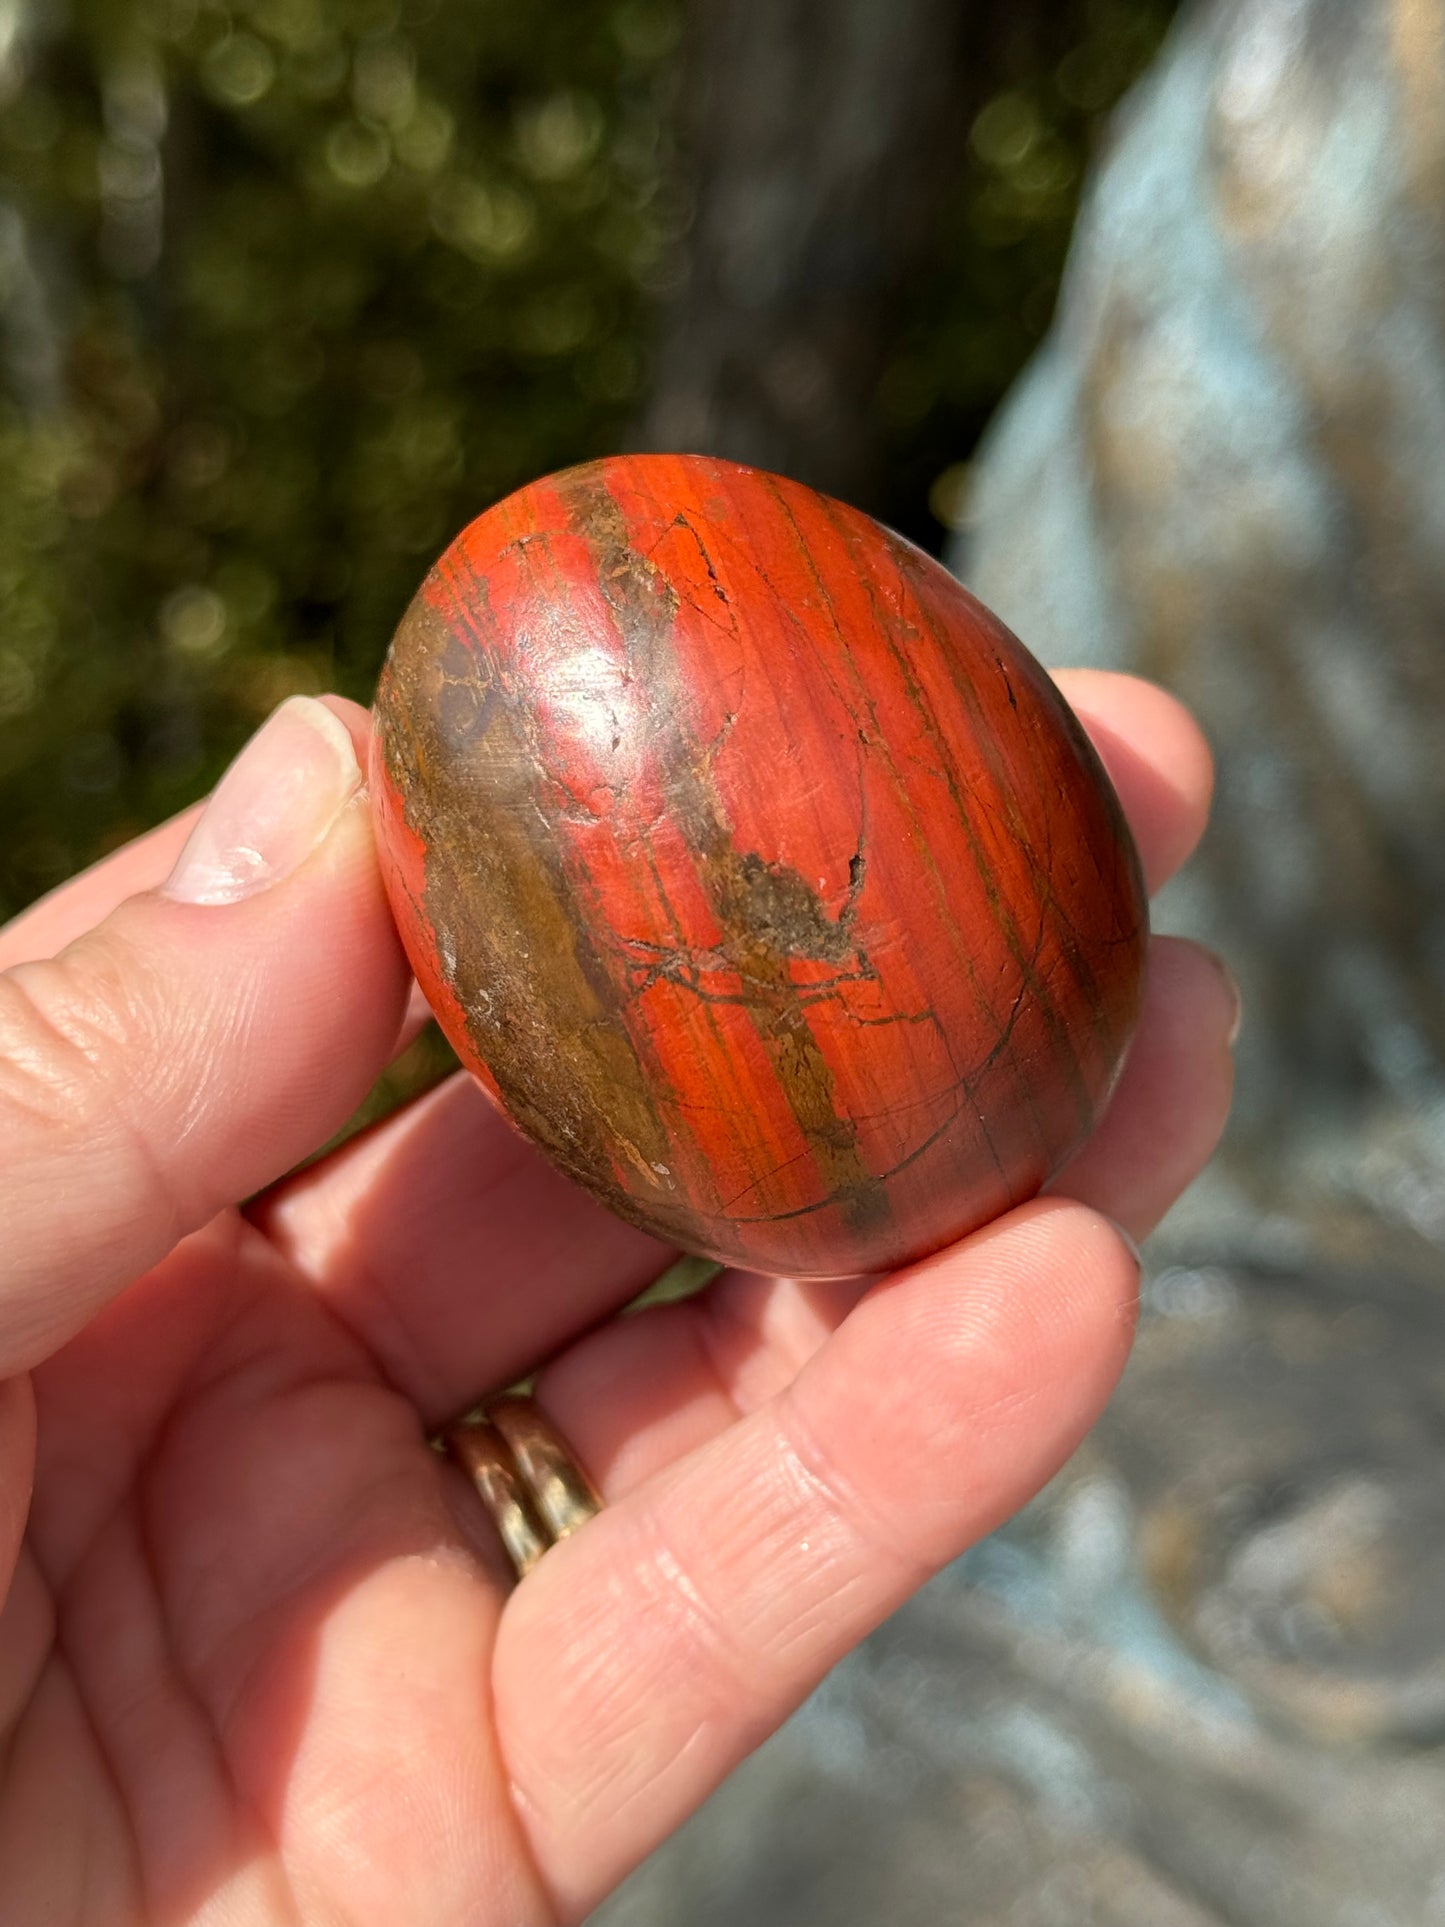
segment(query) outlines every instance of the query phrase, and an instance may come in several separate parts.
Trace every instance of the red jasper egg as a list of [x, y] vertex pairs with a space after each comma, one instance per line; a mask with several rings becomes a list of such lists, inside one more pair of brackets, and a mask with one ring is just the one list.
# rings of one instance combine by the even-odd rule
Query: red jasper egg
[[1147, 916], [1137, 857], [1110, 782], [1056, 687], [1012, 634], [939, 564], [865, 516], [791, 481], [717, 459], [646, 455], [599, 460], [527, 486], [474, 521], [437, 562], [395, 635], [377, 696], [372, 788], [386, 885], [417, 977], [457, 1052], [526, 1135], [613, 1209], [677, 1245], [762, 1272], [824, 1276], [880, 1271], [939, 1248], [1036, 1192], [1090, 1132], [1115, 1082], [1140, 1006]]

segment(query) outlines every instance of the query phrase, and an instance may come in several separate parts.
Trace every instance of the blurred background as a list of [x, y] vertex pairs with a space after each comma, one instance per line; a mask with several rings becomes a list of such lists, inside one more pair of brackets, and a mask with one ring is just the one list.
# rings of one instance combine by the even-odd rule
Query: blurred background
[[1169, 8], [1155, 0], [979, 5], [966, 0], [729, 0], [688, 10], [682, 0], [68, 0], [0, 0], [0, 824], [0, 915], [9, 915], [103, 849], [193, 798], [283, 695], [334, 687], [367, 701], [392, 627], [438, 549], [491, 501], [547, 470], [628, 444], [716, 445], [834, 488], [939, 549], [979, 430], [1048, 327], [1086, 160], [1112, 104], [1154, 51]]
[[[537, 473], [619, 447], [688, 447], [764, 463], [849, 498], [943, 555], [1047, 661], [1137, 668], [1195, 705], [1221, 759], [1217, 823], [1159, 920], [1224, 947], [1246, 986], [1239, 1106], [1223, 1153], [1151, 1245], [1142, 1339], [1119, 1396], [1075, 1463], [1035, 1505], [900, 1612], [597, 1918], [608, 1927], [872, 1927], [1422, 1927], [1445, 1922], [1445, 1265], [1445, 0], [199, 0], [0, 0], [0, 918], [199, 793], [277, 700], [330, 687], [367, 700], [392, 627], [435, 553], [467, 519]], [[374, 1113], [446, 1066], [429, 1037], [373, 1101]]]

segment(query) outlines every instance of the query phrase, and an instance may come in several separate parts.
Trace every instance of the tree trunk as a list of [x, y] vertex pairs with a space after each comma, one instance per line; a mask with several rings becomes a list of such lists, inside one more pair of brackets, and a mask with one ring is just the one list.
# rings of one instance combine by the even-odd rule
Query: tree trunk
[[868, 507], [881, 496], [877, 387], [902, 295], [921, 264], [942, 199], [963, 164], [971, 121], [1009, 73], [1034, 70], [1071, 36], [1077, 5], [1036, 0], [1004, 9], [975, 0], [694, 0], [683, 91], [681, 142], [694, 205], [678, 289], [664, 314], [654, 390], [638, 436], [642, 446], [713, 453], [774, 468]]
[[[19, 209], [8, 198], [0, 198], [0, 392], [24, 414], [35, 418], [53, 413], [60, 400], [61, 347], [52, 291], [29, 226]], [[29, 0], [0, 0], [0, 112], [25, 86], [29, 37], [37, 26]]]

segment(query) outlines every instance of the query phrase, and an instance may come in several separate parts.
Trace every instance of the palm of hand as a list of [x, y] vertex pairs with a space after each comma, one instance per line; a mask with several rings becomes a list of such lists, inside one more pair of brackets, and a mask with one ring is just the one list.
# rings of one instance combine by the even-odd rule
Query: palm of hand
[[458, 1918], [478, 1890], [495, 1895], [499, 1921], [548, 1918], [508, 1797], [505, 1769], [489, 1721], [489, 1666], [505, 1588], [499, 1563], [465, 1544], [414, 1407], [387, 1384], [365, 1348], [255, 1229], [228, 1213], [176, 1253], [36, 1375], [42, 1442], [28, 1550], [17, 1585], [35, 1645], [48, 1648], [52, 1598], [55, 1650], [16, 1739], [51, 1763], [48, 1811], [19, 1816], [37, 1849], [14, 1896], [16, 1920], [84, 1918], [82, 1886], [128, 1897], [130, 1918], [190, 1920], [227, 1894], [241, 1917]]
[[[0, 1627], [0, 1721], [10, 1734], [0, 1798], [0, 1892], [14, 1921], [544, 1921], [579, 1918], [801, 1698], [836, 1659], [934, 1569], [1027, 1498], [1068, 1453], [1104, 1399], [1127, 1349], [1135, 1272], [1101, 1209], [1142, 1232], [1207, 1155], [1227, 1104], [1229, 995], [1193, 946], [1158, 945], [1145, 1027], [1109, 1119], [1066, 1176], [1064, 1196], [1016, 1211], [953, 1251], [867, 1289], [725, 1275], [693, 1302], [612, 1318], [668, 1255], [580, 1197], [501, 1127], [474, 1086], [458, 1079], [259, 1202], [207, 1220], [34, 1369], [38, 1446], [33, 1507]], [[608, 1509], [515, 1587], [475, 1496], [427, 1444], [428, 1430], [547, 1358], [536, 1392], [601, 1485]], [[1120, 782], [1156, 883], [1197, 834], [1208, 783], [1203, 775], [1173, 796]], [[1124, 735], [1140, 736], [1137, 686], [1097, 677], [1080, 683]], [[23, 1457], [29, 1417], [14, 1380], [0, 1418], [0, 1458]]]

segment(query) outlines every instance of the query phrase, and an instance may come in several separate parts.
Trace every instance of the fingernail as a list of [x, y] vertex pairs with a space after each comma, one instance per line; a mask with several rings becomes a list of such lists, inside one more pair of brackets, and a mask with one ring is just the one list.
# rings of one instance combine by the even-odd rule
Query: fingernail
[[1115, 1231], [1119, 1239], [1132, 1256], [1142, 1276], [1143, 1266], [1142, 1253], [1139, 1244], [1132, 1234], [1116, 1219], [1106, 1213], [1100, 1213]]
[[1218, 970], [1232, 1001], [1232, 1015], [1227, 1032], [1226, 1043], [1232, 1049], [1239, 1035], [1243, 1016], [1243, 997], [1238, 981], [1231, 967], [1218, 952], [1204, 945], [1211, 960]]
[[295, 871], [320, 843], [361, 783], [361, 774], [347, 729], [321, 702], [305, 697], [292, 697], [274, 712], [224, 774], [191, 834], [162, 892], [173, 899], [194, 904], [229, 904], [259, 893]]

